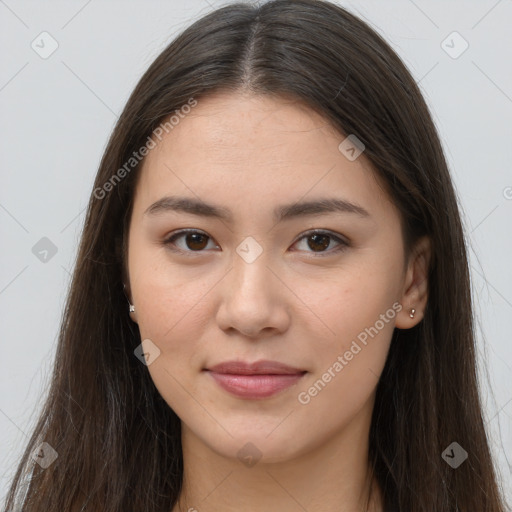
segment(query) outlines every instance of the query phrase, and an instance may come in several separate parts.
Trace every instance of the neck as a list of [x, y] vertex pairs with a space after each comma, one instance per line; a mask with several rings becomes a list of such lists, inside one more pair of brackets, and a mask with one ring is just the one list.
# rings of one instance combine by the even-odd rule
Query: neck
[[360, 414], [340, 432], [336, 433], [320, 446], [305, 450], [292, 459], [279, 462], [266, 463], [261, 461], [251, 467], [246, 467], [239, 460], [222, 456], [211, 450], [182, 423], [182, 443], [184, 459], [183, 489], [179, 501], [171, 512], [231, 512], [243, 510], [247, 512], [261, 512], [278, 509], [282, 512], [303, 512], [308, 509], [317, 512], [378, 512], [382, 510], [380, 489], [373, 477], [368, 462], [368, 439], [371, 409], [363, 409]]

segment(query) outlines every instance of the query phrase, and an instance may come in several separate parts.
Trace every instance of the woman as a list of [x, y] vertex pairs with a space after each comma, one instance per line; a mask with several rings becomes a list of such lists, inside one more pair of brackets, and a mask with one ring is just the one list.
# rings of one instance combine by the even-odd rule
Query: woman
[[418, 87], [396, 54], [372, 29], [339, 6], [316, 0], [275, 0], [258, 7], [237, 4], [219, 9], [193, 24], [160, 54], [135, 88], [115, 128], [100, 165], [91, 198], [61, 332], [49, 398], [17, 472], [6, 505], [28, 511], [216, 511], [245, 510], [400, 512], [504, 511], [487, 442], [477, 387], [472, 309], [465, 243], [456, 198], [439, 139]]

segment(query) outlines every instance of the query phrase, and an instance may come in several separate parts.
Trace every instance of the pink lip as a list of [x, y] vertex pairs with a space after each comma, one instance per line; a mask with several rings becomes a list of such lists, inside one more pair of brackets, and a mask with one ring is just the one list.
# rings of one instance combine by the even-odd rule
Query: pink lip
[[253, 363], [247, 363], [240, 361], [231, 361], [219, 364], [206, 369], [217, 383], [225, 390], [238, 397], [249, 399], [259, 399], [268, 397], [273, 395], [284, 389], [288, 388], [302, 378], [306, 371], [291, 367], [282, 363], [271, 361], [260, 361]]

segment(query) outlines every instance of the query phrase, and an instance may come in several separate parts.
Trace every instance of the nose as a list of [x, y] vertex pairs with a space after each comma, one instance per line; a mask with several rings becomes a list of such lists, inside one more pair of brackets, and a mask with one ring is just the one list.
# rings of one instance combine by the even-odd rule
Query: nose
[[283, 333], [288, 327], [290, 323], [290, 293], [276, 275], [276, 271], [271, 268], [264, 252], [260, 257], [249, 263], [237, 254], [234, 255], [232, 268], [223, 280], [220, 290], [221, 298], [217, 314], [217, 323], [221, 329], [227, 332], [236, 331], [244, 336], [251, 338], [258, 338], [272, 336]]

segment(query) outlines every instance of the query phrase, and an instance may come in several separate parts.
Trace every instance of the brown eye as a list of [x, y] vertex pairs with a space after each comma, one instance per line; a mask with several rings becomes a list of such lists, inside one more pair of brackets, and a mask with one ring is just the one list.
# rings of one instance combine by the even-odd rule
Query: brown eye
[[327, 235], [317, 234], [313, 234], [308, 237], [308, 247], [315, 251], [322, 251], [329, 247], [330, 241], [330, 237]]
[[164, 241], [164, 245], [168, 246], [171, 250], [184, 253], [201, 252], [207, 248], [210, 237], [204, 233], [194, 230], [184, 230], [174, 234]]
[[188, 248], [195, 250], [200, 250], [205, 248], [207, 244], [207, 236], [199, 233], [188, 233], [185, 237], [185, 242]]
[[[308, 241], [303, 246], [302, 250], [306, 252], [313, 253], [314, 256], [327, 256], [336, 253], [345, 249], [350, 246], [349, 242], [340, 237], [327, 231], [313, 231], [303, 235], [296, 243], [300, 245], [304, 240]], [[334, 243], [334, 247], [332, 247], [333, 241]]]

